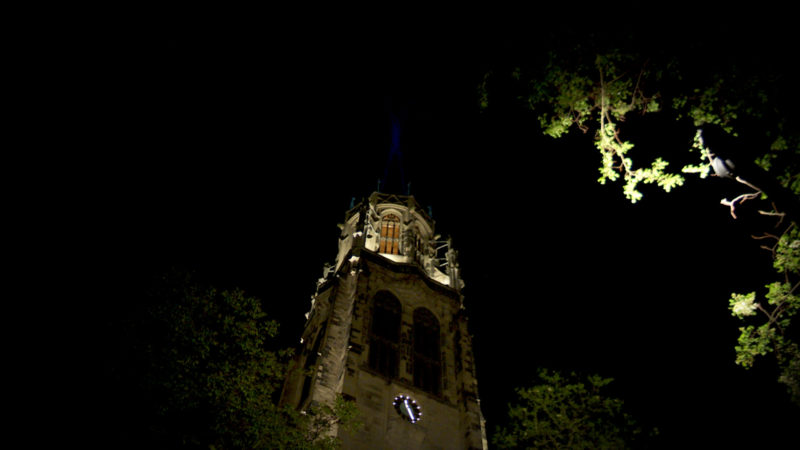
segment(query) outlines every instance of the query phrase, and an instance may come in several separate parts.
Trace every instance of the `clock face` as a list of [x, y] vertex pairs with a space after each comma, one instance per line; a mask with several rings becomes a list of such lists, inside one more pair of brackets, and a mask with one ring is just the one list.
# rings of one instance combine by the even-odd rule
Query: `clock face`
[[394, 398], [393, 405], [399, 415], [413, 424], [419, 421], [422, 415], [421, 409], [417, 402], [407, 395], [401, 394]]

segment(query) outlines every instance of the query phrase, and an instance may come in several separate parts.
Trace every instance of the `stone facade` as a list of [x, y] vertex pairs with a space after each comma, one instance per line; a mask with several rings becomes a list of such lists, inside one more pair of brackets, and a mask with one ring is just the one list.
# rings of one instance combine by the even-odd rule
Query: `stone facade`
[[[341, 432], [339, 436], [347, 449], [478, 449], [487, 447], [479, 403], [474, 364], [461, 291], [463, 287], [454, 251], [448, 241], [438, 241], [434, 233], [433, 222], [412, 197], [376, 193], [346, 213], [336, 263], [326, 267], [313, 297], [300, 349], [293, 360], [282, 394], [282, 402], [304, 410], [316, 402], [330, 404], [338, 394], [356, 402], [365, 424], [361, 431], [353, 435]], [[411, 422], [403, 409], [394, 407], [393, 401], [399, 394], [412, 398], [421, 415], [418, 421]]]

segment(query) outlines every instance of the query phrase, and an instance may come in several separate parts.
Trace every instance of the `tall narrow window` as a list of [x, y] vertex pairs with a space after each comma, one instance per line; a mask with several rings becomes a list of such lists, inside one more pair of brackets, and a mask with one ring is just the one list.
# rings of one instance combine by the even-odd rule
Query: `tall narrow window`
[[400, 254], [400, 220], [396, 215], [389, 214], [383, 218], [381, 222], [380, 242], [379, 253]]
[[372, 314], [372, 321], [370, 329], [370, 348], [368, 361], [370, 368], [388, 377], [396, 377], [398, 373], [401, 312], [400, 302], [391, 294], [384, 290], [375, 295]]
[[413, 337], [414, 359], [413, 363], [414, 385], [430, 393], [439, 394], [441, 383], [441, 369], [440, 344], [439, 340], [440, 332], [439, 322], [431, 312], [424, 308], [417, 308], [413, 314]]

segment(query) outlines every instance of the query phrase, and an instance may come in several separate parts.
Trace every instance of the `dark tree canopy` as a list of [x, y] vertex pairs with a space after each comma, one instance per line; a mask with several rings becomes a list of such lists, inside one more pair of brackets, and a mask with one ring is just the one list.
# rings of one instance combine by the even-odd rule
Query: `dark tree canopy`
[[538, 380], [533, 386], [517, 389], [518, 403], [509, 406], [509, 426], [499, 428], [493, 437], [493, 443], [500, 448], [559, 449], [630, 448], [656, 436], [658, 432], [655, 428], [646, 434], [623, 409], [623, 400], [607, 396], [604, 388], [614, 380], [594, 375], [582, 379], [574, 373], [567, 375], [540, 369]]
[[357, 423], [352, 403], [341, 401], [335, 405], [323, 406], [306, 415], [277, 405], [277, 399], [285, 372], [285, 357], [291, 352], [274, 350], [271, 341], [277, 334], [279, 323], [268, 318], [262, 307], [260, 299], [246, 295], [242, 290], [220, 290], [194, 281], [189, 273], [174, 272], [162, 277], [146, 295], [141, 308], [127, 326], [128, 356], [117, 369], [115, 375], [124, 398], [119, 403], [129, 410], [118, 412], [128, 420], [120, 424], [115, 445], [158, 448], [334, 448], [339, 442], [325, 434], [335, 422], [347, 427]]

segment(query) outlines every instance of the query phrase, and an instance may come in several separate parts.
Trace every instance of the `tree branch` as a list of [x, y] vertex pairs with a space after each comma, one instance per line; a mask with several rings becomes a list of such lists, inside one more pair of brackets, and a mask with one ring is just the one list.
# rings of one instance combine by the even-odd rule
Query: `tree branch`
[[761, 236], [751, 235], [751, 239], [752, 238], [756, 240], [770, 239], [771, 238], [777, 240], [781, 239], [777, 236], [773, 235], [769, 233], [763, 233], [765, 234]]
[[[639, 89], [640, 81], [644, 73], [645, 68], [649, 61], [649, 59], [644, 62], [637, 78], [636, 84], [632, 92], [631, 102], [629, 107], [632, 111], [635, 101], [636, 94]], [[646, 112], [646, 108], [644, 108], [643, 113]], [[641, 94], [642, 98], [645, 98], [643, 94]]]
[[598, 70], [600, 78], [600, 89], [601, 87], [600, 98], [601, 107], [600, 116], [600, 127], [601, 139], [604, 139], [605, 129], [605, 100], [605, 85], [603, 72], [601, 67], [598, 67]]
[[762, 191], [762, 189], [741, 178], [741, 177], [738, 176], [735, 178], [737, 182], [744, 184], [749, 187], [755, 190], [760, 194]]
[[782, 218], [785, 217], [785, 213], [781, 212], [772, 211], [768, 211], [758, 210], [759, 214], [767, 216], [778, 216]]
[[775, 205], [773, 201], [772, 205], [775, 210], [767, 212], [769, 211], [758, 210], [758, 213], [762, 215], [769, 216], [775, 216], [779, 217], [779, 219], [775, 226], [776, 228], [780, 226], [783, 222], [783, 221], [786, 216], [787, 215], [783, 212], [777, 212], [777, 207], [776, 209]]
[[760, 303], [756, 303], [756, 307], [769, 318], [768, 323], [772, 324], [774, 321], [774, 319], [771, 313], [766, 310]]
[[755, 190], [756, 192], [741, 195], [737, 197], [732, 200], [723, 199], [719, 202], [725, 206], [729, 206], [731, 214], [734, 219], [738, 218], [735, 213], [735, 208], [737, 203], [742, 203], [748, 200], [756, 198], [762, 194], [762, 190], [756, 186], [738, 176], [735, 179], [736, 181], [749, 187]]
[[761, 193], [760, 191], [758, 192], [746, 194], [743, 194], [737, 197], [732, 200], [722, 199], [720, 202], [722, 205], [729, 206], [731, 215], [734, 219], [738, 219], [735, 213], [735, 208], [737, 203], [742, 203], [745, 201], [758, 197]]

